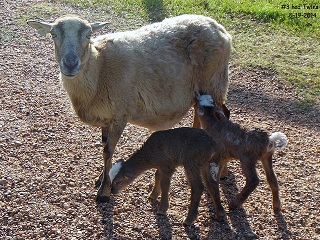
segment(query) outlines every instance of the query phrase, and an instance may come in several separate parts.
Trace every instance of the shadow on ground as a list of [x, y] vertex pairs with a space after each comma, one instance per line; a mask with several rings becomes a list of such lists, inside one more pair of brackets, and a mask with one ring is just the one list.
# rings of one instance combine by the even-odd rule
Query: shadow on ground
[[[234, 112], [234, 108], [243, 113], [250, 112], [259, 113], [260, 116], [264, 116], [267, 118], [272, 118], [292, 124], [308, 127], [314, 127], [318, 129], [320, 128], [320, 123], [318, 117], [320, 114], [320, 106], [316, 103], [319, 99], [313, 104], [305, 105], [293, 88], [275, 78], [257, 73], [247, 72], [244, 69], [243, 72], [238, 71], [233, 74], [230, 86], [227, 103], [230, 110], [232, 119], [236, 119], [238, 113]], [[287, 93], [285, 97], [283, 91]]]

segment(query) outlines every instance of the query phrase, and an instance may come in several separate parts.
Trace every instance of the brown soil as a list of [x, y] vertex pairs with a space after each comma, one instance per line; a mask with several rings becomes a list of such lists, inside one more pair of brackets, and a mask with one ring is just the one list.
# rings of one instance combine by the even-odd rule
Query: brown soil
[[[41, 38], [31, 27], [17, 25], [16, 21], [26, 5], [37, 1], [5, 1], [0, 3], [1, 24], [0, 29], [1, 38], [0, 87], [1, 112], [0, 121], [0, 239], [189, 239], [320, 239], [320, 185], [319, 163], [320, 135], [319, 105], [303, 110], [299, 110], [296, 90], [265, 69], [253, 69], [245, 71], [236, 67], [231, 67], [231, 82], [228, 100], [232, 120], [249, 128], [259, 127], [270, 132], [281, 131], [288, 135], [289, 143], [284, 150], [275, 152], [274, 168], [279, 182], [283, 212], [274, 216], [272, 209], [271, 193], [260, 163], [257, 168], [262, 181], [241, 209], [229, 211], [227, 205], [245, 184], [238, 161], [234, 161], [230, 164], [227, 179], [221, 182], [222, 201], [227, 211], [227, 220], [223, 222], [213, 221], [214, 211], [212, 203], [207, 194], [203, 195], [200, 204], [198, 219], [193, 227], [184, 227], [182, 224], [188, 209], [190, 193], [182, 168], [173, 176], [170, 194], [170, 207], [167, 216], [156, 216], [156, 206], [148, 201], [148, 195], [152, 187], [154, 171], [148, 171], [119, 195], [112, 197], [108, 204], [96, 204], [95, 199], [94, 179], [102, 168], [102, 150], [100, 142], [100, 129], [83, 125], [76, 117], [66, 94], [59, 83], [58, 74], [59, 70], [54, 58], [53, 44], [50, 39]], [[150, 135], [149, 131], [129, 124], [117, 146], [114, 161], [120, 158], [128, 158]], [[191, 111], [178, 126], [191, 126], [192, 120]], [[81, 14], [81, 10], [71, 9], [71, 11]]]

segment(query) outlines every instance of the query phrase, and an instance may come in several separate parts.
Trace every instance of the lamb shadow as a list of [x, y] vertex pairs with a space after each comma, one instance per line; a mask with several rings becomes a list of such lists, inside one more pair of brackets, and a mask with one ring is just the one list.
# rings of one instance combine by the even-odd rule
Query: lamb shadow
[[172, 239], [172, 227], [171, 227], [169, 219], [167, 215], [157, 214], [157, 213], [159, 202], [156, 200], [149, 199], [152, 207], [152, 211], [154, 214], [156, 218], [156, 222], [159, 230], [158, 229], [159, 235], [159, 239]]
[[277, 231], [281, 234], [281, 239], [287, 240], [292, 239], [292, 233], [288, 230], [286, 221], [285, 220], [281, 212], [280, 212], [276, 214], [275, 213], [275, 217], [277, 222], [278, 227]]
[[[244, 209], [237, 209], [229, 211], [228, 215], [232, 226], [235, 231], [233, 231], [227, 221], [219, 223], [220, 222], [213, 222], [212, 226], [210, 230], [210, 236], [217, 236], [217, 239], [219, 239], [219, 236], [223, 238], [232, 239], [258, 239], [257, 235], [253, 232], [251, 228]], [[228, 203], [229, 203], [234, 199], [236, 194], [239, 192], [236, 183], [235, 175], [231, 172], [229, 170], [226, 178], [220, 181], [220, 187]], [[214, 209], [212, 209], [211, 213], [214, 213]], [[214, 215], [210, 217], [214, 220]]]
[[194, 240], [201, 239], [200, 234], [200, 228], [194, 225], [187, 226], [185, 225], [184, 227], [186, 234], [187, 232], [188, 238], [193, 240], [194, 238]]
[[96, 203], [96, 207], [99, 212], [100, 212], [102, 220], [101, 218], [101, 220], [104, 226], [105, 226], [103, 235], [102, 236], [107, 239], [112, 239], [114, 236], [114, 222], [113, 218], [114, 214], [114, 200], [112, 196], [111, 195], [110, 201], [106, 203]]
[[142, 4], [146, 7], [148, 14], [149, 20], [152, 22], [158, 22], [164, 20], [168, 15], [164, 7], [163, 2], [162, 0], [143, 0]]
[[225, 220], [221, 222], [216, 221], [215, 218], [215, 210], [213, 202], [211, 202], [211, 199], [209, 195], [208, 196], [207, 195], [208, 199], [209, 204], [208, 204], [210, 215], [210, 223], [207, 224], [210, 225], [210, 229], [208, 235], [205, 239], [235, 239], [236, 234], [232, 229], [227, 220]]

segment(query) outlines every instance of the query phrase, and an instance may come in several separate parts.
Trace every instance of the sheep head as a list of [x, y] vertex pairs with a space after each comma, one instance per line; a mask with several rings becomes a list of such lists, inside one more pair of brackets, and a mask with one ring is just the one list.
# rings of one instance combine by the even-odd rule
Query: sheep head
[[50, 33], [55, 45], [55, 55], [56, 59], [59, 64], [61, 73], [67, 77], [74, 77], [79, 73], [81, 69], [81, 65], [87, 61], [89, 57], [89, 49], [91, 34], [98, 30], [107, 24], [106, 22], [102, 22], [90, 23], [77, 17], [73, 16], [66, 16], [56, 20], [54, 23], [41, 22], [33, 20], [28, 21], [27, 23], [38, 31], [39, 34], [44, 36]]

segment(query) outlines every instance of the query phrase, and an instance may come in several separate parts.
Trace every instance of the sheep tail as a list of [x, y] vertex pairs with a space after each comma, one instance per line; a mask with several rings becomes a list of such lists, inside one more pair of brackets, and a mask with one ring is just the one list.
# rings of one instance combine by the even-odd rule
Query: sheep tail
[[280, 132], [274, 132], [274, 134], [273, 132], [269, 138], [270, 142], [275, 143], [276, 143], [276, 147], [280, 149], [286, 146], [288, 142], [287, 136], [284, 133]]

